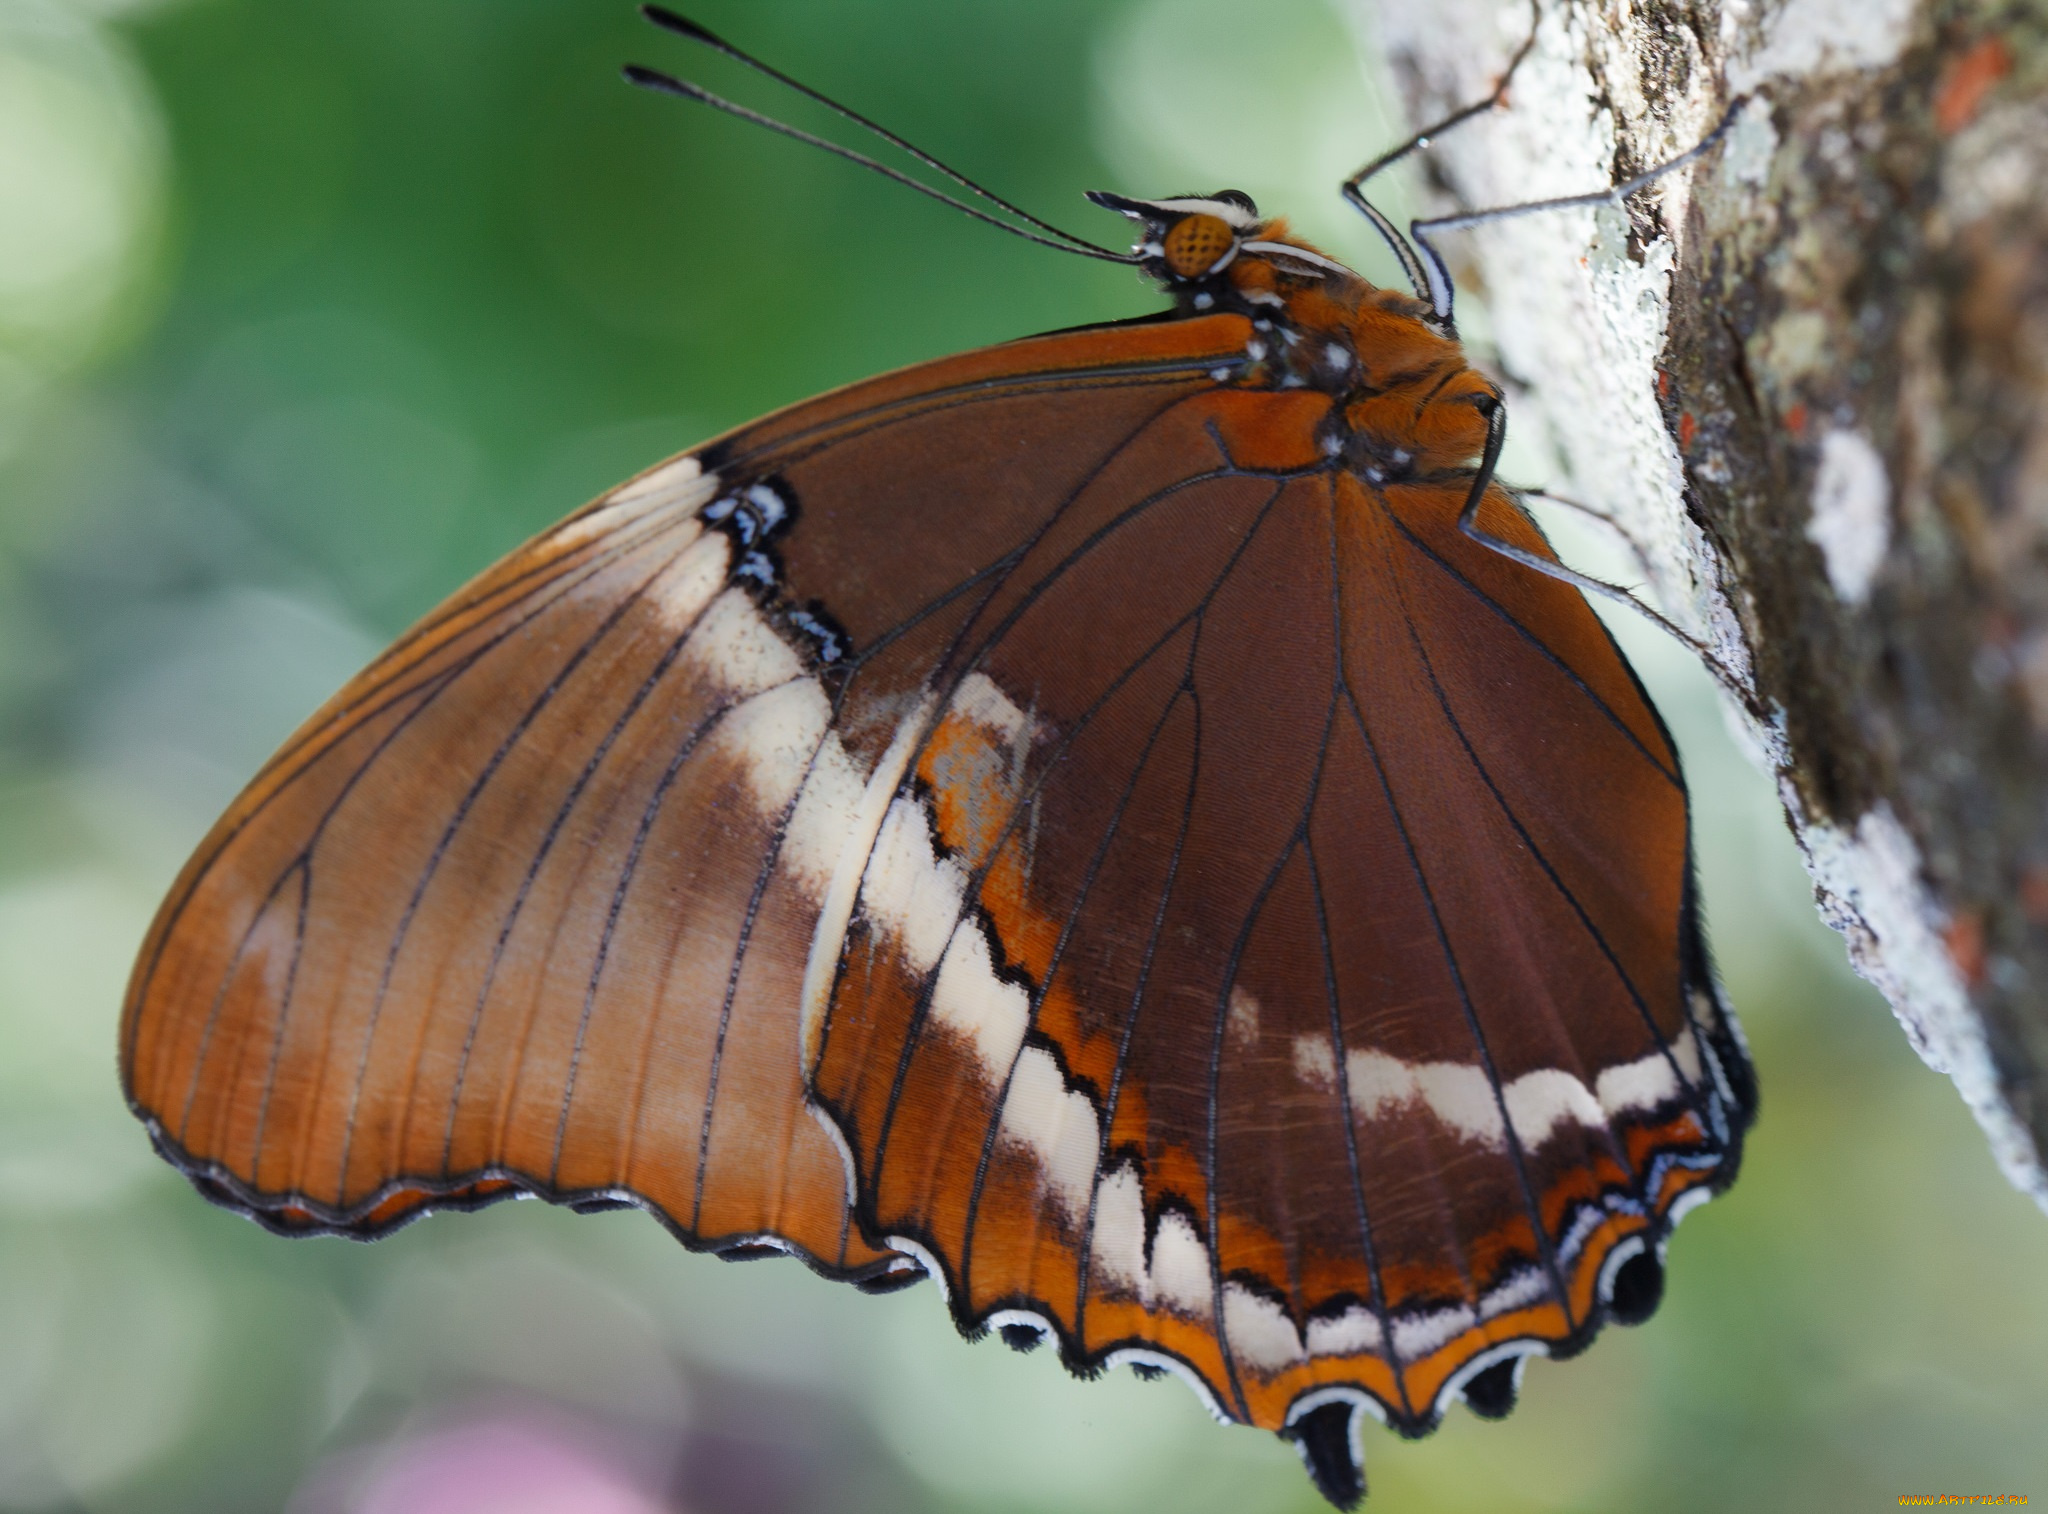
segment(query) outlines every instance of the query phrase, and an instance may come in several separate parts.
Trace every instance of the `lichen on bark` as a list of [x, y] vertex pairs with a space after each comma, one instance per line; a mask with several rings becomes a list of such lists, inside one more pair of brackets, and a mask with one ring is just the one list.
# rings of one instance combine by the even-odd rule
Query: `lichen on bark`
[[[1516, 387], [1515, 422], [1544, 431], [1574, 489], [1644, 547], [1654, 591], [1755, 693], [1748, 720], [1812, 875], [1820, 913], [1844, 935], [1853, 964], [1883, 991], [1924, 1059], [1956, 1080], [2010, 1179], [2048, 1208], [2048, 558], [2048, 122], [2048, 4], [2041, 0], [1540, 0], [1535, 45], [1514, 77], [1508, 106], [1435, 144], [1429, 169], [1447, 203], [1471, 209], [1596, 189], [1679, 154], [1746, 99], [1715, 155], [1616, 208], [1507, 220], [1474, 233], [1464, 253], [1485, 293], [1500, 364]], [[1532, 23], [1528, 0], [1343, 0], [1376, 39], [1417, 126], [1487, 93]]]

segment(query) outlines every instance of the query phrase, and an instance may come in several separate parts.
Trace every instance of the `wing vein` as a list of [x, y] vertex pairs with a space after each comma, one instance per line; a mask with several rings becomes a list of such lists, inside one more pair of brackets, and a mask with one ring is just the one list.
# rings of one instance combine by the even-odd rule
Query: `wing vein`
[[[702, 620], [708, 599], [663, 653], [589, 757], [549, 823], [497, 932], [490, 960], [470, 1014], [450, 1091], [442, 1151], [442, 1174], [447, 1175], [460, 1104], [481, 1019], [510, 940], [540, 872], [571, 815], [618, 740], [659, 683], [667, 676]], [[405, 1128], [402, 1124], [398, 1150], [405, 1149]], [[406, 1100], [406, 1124], [410, 1124], [411, 1094]]]
[[[1636, 751], [1669, 781], [1683, 790], [1682, 778], [1674, 768], [1656, 754], [1600, 694], [1596, 692], [1574, 668], [1495, 599], [1420, 538], [1387, 503], [1383, 493], [1376, 488], [1372, 491], [1386, 517], [1409, 544], [1479, 601], [1556, 668], [1583, 694]], [[1601, 622], [1602, 635], [1608, 634]]]
[[1534, 1240], [1569, 1328], [1576, 1328], [1570, 1300], [1529, 1174], [1520, 1139], [1508, 1114], [1503, 1085], [1454, 950], [1378, 748], [1356, 696], [1347, 683], [1347, 701], [1365, 743], [1414, 878], [1430, 920], [1494, 1098], [1521, 1194], [1532, 1225]]
[[1405, 1369], [1395, 1345], [1391, 1314], [1366, 1202], [1349, 1078], [1342, 1070], [1347, 1068], [1347, 1051], [1326, 902], [1313, 842], [1305, 837], [1303, 847], [1308, 863], [1322, 949], [1325, 988], [1329, 1006], [1334, 1066], [1340, 1070], [1335, 1081], [1345, 1136], [1345, 1150], [1366, 1266], [1372, 1292], [1372, 1307], [1379, 1320], [1381, 1344], [1396, 1384], [1402, 1414], [1411, 1421], [1416, 1414], [1407, 1383]]
[[777, 865], [791, 819], [814, 772], [819, 754], [834, 737], [829, 722], [805, 764], [804, 770], [773, 830], [771, 844], [754, 881], [735, 946], [721, 1005], [700, 1128], [691, 1225], [696, 1229], [701, 1215], [704, 1182], [708, 1167], [712, 1126], [726, 1042], [739, 983], [763, 897]]
[[[411, 925], [441, 863], [483, 791], [537, 719], [596, 646], [620, 624], [668, 562], [664, 561], [610, 611], [596, 629], [578, 646], [504, 738], [461, 799], [416, 882], [388, 948], [377, 992], [372, 1002], [344, 1125], [337, 1179], [337, 1203], [345, 1202], [348, 1167], [352, 1152], [360, 1099], [384, 1003]], [[317, 1102], [320, 1085], [316, 1081], [314, 1098]]]
[[[1640, 989], [1627, 972], [1606, 937], [1523, 823], [1474, 747], [1439, 680], [1432, 661], [1410, 617], [1409, 634], [1430, 683], [1433, 694], [1463, 752], [1505, 818], [1553, 887], [1565, 902], [1611, 969], [1652, 1037], [1678, 1085], [1687, 1090], [1706, 1119], [1699, 1088], [1682, 1072], [1668, 1039], [1656, 1021]], [[1614, 1141], [1622, 1169], [1636, 1176], [1621, 1143]]]
[[[377, 743], [324, 811], [302, 852], [307, 856], [316, 847], [328, 820], [385, 751], [421, 712], [494, 648], [571, 591], [573, 584], [447, 667], [378, 703], [362, 720], [377, 716], [419, 694], [420, 703]], [[285, 777], [206, 850], [206, 860], [194, 869], [186, 886], [166, 908], [161, 926], [155, 931], [147, 967], [138, 974], [130, 999], [139, 1005], [146, 1000], [163, 952], [190, 902], [226, 849], [303, 771]], [[313, 739], [312, 733], [302, 732], [272, 757], [251, 781], [252, 788]], [[141, 1016], [136, 1015], [126, 1030], [130, 1041], [123, 1059], [132, 1059]], [[584, 576], [586, 581], [607, 564], [601, 563]], [[319, 730], [327, 733], [333, 729], [332, 719]], [[360, 728], [361, 719], [348, 729]]]
[[[1180, 491], [1227, 475], [1217, 472], [1179, 480], [1137, 502], [1094, 531], [1039, 579], [984, 639], [947, 686], [947, 698], [1021, 618], [1069, 570], [1112, 533]], [[873, 1161], [876, 1185], [885, 1159], [887, 1144], [911, 1060], [920, 1039], [928, 1016], [930, 992], [936, 976], [936, 966], [923, 980], [899, 1056], [890, 1092], [878, 1129]], [[914, 775], [947, 700], [936, 701], [930, 726], [918, 741], [907, 772]], [[971, 626], [963, 626], [955, 647], [964, 639]], [[1233, 567], [1241, 550], [1230, 559]], [[1140, 431], [1122, 445], [1127, 447]], [[1100, 465], [1105, 469], [1113, 457]], [[1076, 487], [1075, 498], [1084, 485]], [[905, 785], [912, 781], [907, 775]]]

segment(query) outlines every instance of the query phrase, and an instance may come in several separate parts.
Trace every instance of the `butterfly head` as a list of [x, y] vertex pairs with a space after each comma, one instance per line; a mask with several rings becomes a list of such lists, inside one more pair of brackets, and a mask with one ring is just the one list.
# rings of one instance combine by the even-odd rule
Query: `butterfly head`
[[1188, 195], [1156, 200], [1133, 199], [1104, 191], [1089, 191], [1091, 201], [1137, 221], [1144, 232], [1136, 248], [1142, 269], [1165, 284], [1189, 284], [1220, 274], [1231, 264], [1247, 239], [1255, 235], [1263, 225], [1253, 199], [1239, 190], [1221, 190], [1209, 195]]
[[1331, 280], [1363, 287], [1363, 282], [1347, 266], [1290, 236], [1283, 220], [1262, 217], [1250, 196], [1235, 190], [1220, 190], [1208, 195], [1185, 195], [1155, 200], [1140, 200], [1102, 191], [1089, 191], [1091, 201], [1137, 221], [1142, 230], [1135, 251], [1137, 266], [1197, 312], [1208, 311], [1223, 303], [1242, 303], [1228, 297], [1231, 289], [1265, 291], [1249, 295], [1253, 302], [1271, 301], [1276, 276], [1283, 276], [1295, 287], [1327, 285]]

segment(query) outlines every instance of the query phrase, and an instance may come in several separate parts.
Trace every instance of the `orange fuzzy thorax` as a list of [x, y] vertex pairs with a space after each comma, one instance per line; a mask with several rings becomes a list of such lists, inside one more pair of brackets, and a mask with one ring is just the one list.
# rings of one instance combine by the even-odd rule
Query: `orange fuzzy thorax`
[[[1483, 449], [1487, 422], [1475, 400], [1495, 393], [1489, 381], [1468, 366], [1459, 343], [1428, 322], [1428, 306], [1411, 296], [1381, 288], [1348, 271], [1308, 274], [1266, 253], [1244, 253], [1226, 269], [1227, 277], [1237, 293], [1273, 307], [1275, 327], [1293, 335], [1292, 352], [1274, 354], [1274, 362], [1304, 385], [1332, 393], [1339, 400], [1347, 430], [1372, 453], [1392, 459], [1404, 470], [1427, 474], [1465, 466]], [[1290, 234], [1283, 219], [1261, 224], [1247, 240], [1295, 246], [1326, 260], [1328, 255]]]

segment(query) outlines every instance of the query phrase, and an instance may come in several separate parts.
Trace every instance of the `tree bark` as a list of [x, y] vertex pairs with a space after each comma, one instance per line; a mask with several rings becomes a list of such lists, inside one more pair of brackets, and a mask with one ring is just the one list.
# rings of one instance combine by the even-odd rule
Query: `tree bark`
[[[1852, 964], [1885, 994], [1923, 1059], [1952, 1077], [2014, 1184], [2048, 1201], [2048, 553], [2048, 2], [2032, 0], [1542, 0], [1534, 46], [1513, 78], [1508, 106], [1442, 137], [1427, 168], [1448, 205], [1473, 209], [1596, 190], [1681, 154], [1748, 97], [1715, 154], [1613, 208], [1503, 220], [1462, 238], [1460, 275], [1488, 306], [1515, 427], [1543, 431], [1581, 498], [1611, 515], [1645, 551], [1655, 593], [1751, 686], [1764, 719], [1745, 713], [1812, 875], [1820, 914], [1844, 936]], [[1377, 41], [1418, 127], [1487, 94], [1532, 24], [1527, 0], [1344, 0]]]

